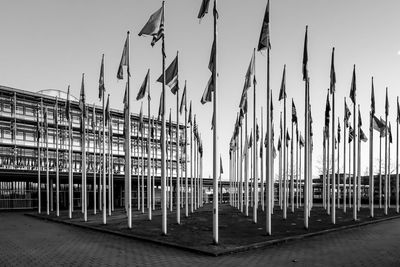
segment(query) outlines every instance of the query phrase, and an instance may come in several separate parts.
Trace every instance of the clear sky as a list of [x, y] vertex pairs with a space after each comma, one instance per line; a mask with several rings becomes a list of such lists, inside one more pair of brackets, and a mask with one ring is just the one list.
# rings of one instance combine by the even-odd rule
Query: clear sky
[[[151, 38], [136, 36], [150, 15], [161, 6], [161, 1], [157, 0], [88, 0], [84, 1], [24, 0], [17, 1], [3, 0], [0, 12], [0, 84], [31, 91], [51, 88], [65, 90], [70, 83], [73, 95], [79, 96], [81, 73], [85, 73], [88, 103], [98, 102], [98, 84], [101, 53], [105, 53], [105, 75], [107, 91], [110, 95], [112, 108], [122, 109], [124, 82], [117, 81], [116, 74], [127, 30], [132, 31], [131, 46], [132, 91], [135, 96], [149, 67], [151, 70], [152, 114], [157, 114], [161, 85], [155, 82], [161, 72], [160, 44], [150, 47]], [[353, 63], [357, 66], [357, 100], [361, 105], [364, 132], [368, 135], [368, 118], [370, 102], [370, 78], [374, 76], [376, 93], [377, 115], [384, 115], [384, 89], [388, 85], [391, 111], [390, 118], [395, 137], [395, 118], [396, 96], [400, 94], [400, 22], [398, 15], [400, 4], [398, 0], [375, 1], [369, 0], [271, 0], [271, 87], [273, 91], [274, 103], [275, 137], [279, 135], [279, 113], [284, 107], [277, 100], [283, 65], [287, 64], [288, 119], [291, 113], [290, 104], [292, 96], [297, 106], [300, 129], [304, 133], [304, 85], [301, 74], [302, 55], [305, 25], [309, 25], [309, 69], [311, 80], [311, 100], [314, 122], [314, 175], [322, 157], [322, 132], [326, 93], [329, 83], [330, 59], [332, 46], [336, 48], [337, 103], [336, 110], [343, 128], [343, 97], [349, 95]], [[257, 43], [267, 0], [219, 0], [219, 41], [218, 45], [219, 75], [219, 150], [222, 155], [225, 172], [223, 178], [228, 179], [228, 151], [245, 75], [253, 49]], [[212, 107], [211, 103], [201, 106], [200, 99], [210, 75], [208, 63], [212, 40], [212, 11], [199, 23], [197, 15], [202, 0], [166, 0], [165, 23], [167, 65], [179, 49], [179, 76], [182, 89], [185, 79], [188, 84], [188, 98], [193, 101], [193, 110], [197, 114], [204, 145], [204, 177], [212, 173], [212, 136], [211, 127]], [[256, 56], [257, 94], [257, 113], [259, 117], [261, 106], [266, 106], [266, 57], [258, 52]], [[172, 94], [167, 93], [167, 111], [171, 106], [174, 119], [176, 112], [175, 99]], [[363, 144], [362, 173], [367, 166], [368, 144]], [[140, 104], [131, 97], [132, 111], [139, 113]], [[249, 110], [252, 111], [252, 97], [250, 93]], [[393, 145], [392, 154], [394, 163], [395, 149]], [[375, 145], [378, 137], [375, 133]]]

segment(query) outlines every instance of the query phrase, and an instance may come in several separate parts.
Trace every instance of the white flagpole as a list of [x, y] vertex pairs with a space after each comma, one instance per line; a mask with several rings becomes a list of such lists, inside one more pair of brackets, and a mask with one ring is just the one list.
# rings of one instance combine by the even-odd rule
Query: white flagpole
[[142, 127], [140, 131], [141, 143], [141, 213], [144, 214], [145, 210], [145, 204], [144, 200], [145, 196], [144, 187], [144, 180], [145, 166], [144, 155], [144, 151], [143, 138], [144, 140], [143, 133], [143, 126], [144, 128], [143, 124], [141, 127]]
[[[147, 174], [147, 198], [148, 214], [148, 218], [151, 222], [152, 218], [152, 188], [154, 187], [154, 183], [152, 186], [151, 177], [151, 126], [150, 113], [151, 115], [150, 108], [151, 101], [150, 92], [150, 84], [148, 87], [148, 123], [147, 144], [148, 151], [147, 156], [148, 163]], [[147, 81], [150, 81], [150, 70], [149, 73], [149, 80]]]
[[[390, 140], [388, 140], [388, 171], [388, 197], [387, 195], [388, 201], [388, 209], [390, 209], [391, 205], [390, 203], [391, 199], [391, 178], [390, 161], [391, 157], [390, 150], [391, 145], [390, 144]], [[389, 125], [390, 127], [390, 123], [389, 121]]]
[[[357, 169], [357, 211], [360, 211], [361, 203], [361, 155], [362, 157], [361, 150], [361, 137], [360, 139], [361, 128], [359, 124], [358, 131], [358, 150]], [[358, 110], [360, 113], [360, 105], [358, 105]]]
[[[343, 212], [346, 213], [346, 201], [347, 183], [347, 179], [346, 174], [347, 176], [346, 169], [346, 140], [347, 142], [346, 135], [347, 124], [346, 115], [346, 109], [344, 108], [344, 112], [343, 129]], [[344, 107], [346, 106], [346, 98], [344, 98]]]
[[369, 141], [369, 188], [369, 197], [370, 213], [370, 217], [373, 218], [374, 216], [374, 186], [373, 167], [373, 118], [373, 113], [371, 109], [370, 114], [370, 127], [369, 132], [370, 130]]
[[[103, 147], [102, 145], [103, 153], [103, 162], [102, 160], [103, 166], [103, 173], [102, 194], [103, 192], [102, 197], [103, 217], [103, 224], [106, 224], [107, 219], [106, 218], [107, 213], [106, 212], [107, 208], [106, 206], [107, 202], [106, 187], [106, 162], [105, 141], [106, 137], [105, 128], [105, 121], [106, 117], [105, 110], [105, 90], [102, 90], [102, 100], [103, 116], [102, 120], [103, 124], [102, 129]], [[129, 49], [129, 39], [128, 41], [128, 51]], [[129, 50], [128, 52], [128, 62], [129, 60]], [[128, 75], [128, 85], [129, 83], [129, 73]], [[129, 38], [129, 31], [128, 33], [128, 40]], [[129, 87], [128, 90], [129, 92]], [[129, 202], [129, 197], [128, 200]]]
[[[46, 129], [46, 151], [46, 199], [47, 211], [47, 215], [51, 214], [50, 213], [49, 204], [50, 200], [49, 189], [50, 184], [49, 179], [49, 162], [48, 143], [48, 117], [47, 119], [48, 113], [48, 109], [49, 108], [45, 107], [46, 117], [45, 125]], [[15, 104], [16, 106], [16, 103]]]
[[382, 161], [381, 157], [382, 151], [382, 137], [380, 134], [379, 139], [380, 143], [379, 144], [379, 207], [381, 210], [382, 206], [382, 166], [381, 168]]
[[[399, 213], [399, 173], [398, 167], [399, 165], [399, 123], [400, 121], [399, 114], [397, 114], [396, 127], [396, 213]], [[399, 107], [399, 97], [397, 97], [397, 104]], [[399, 110], [398, 111], [399, 113]]]
[[262, 211], [264, 211], [265, 207], [264, 186], [264, 170], [263, 166], [264, 166], [262, 149], [263, 143], [263, 109], [261, 106], [261, 125], [260, 144], [260, 151], [261, 149], [260, 158], [260, 169], [261, 173], [260, 178], [261, 204]]
[[327, 202], [326, 204], [327, 199], [326, 180], [326, 163], [327, 159], [326, 154], [326, 146], [327, 142], [326, 141], [326, 133], [325, 135], [326, 129], [324, 125], [323, 132], [323, 179], [322, 193], [323, 197], [323, 207], [326, 211], [327, 207]]
[[[335, 163], [335, 91], [331, 89], [332, 91], [332, 128], [331, 126], [332, 134], [332, 173], [331, 177], [332, 183], [332, 206], [331, 219], [333, 224], [336, 224], [336, 184]], [[333, 51], [334, 53], [334, 49], [333, 47]], [[338, 146], [338, 150], [339, 152], [339, 148]]]
[[38, 213], [41, 214], [41, 156], [40, 137], [42, 130], [41, 125], [39, 121], [39, 107], [38, 105], [37, 112], [37, 123], [38, 131], [37, 136], [38, 134], [37, 143], [37, 147], [38, 165], [37, 163], [38, 171]]
[[59, 192], [59, 149], [58, 145], [59, 141], [58, 120], [58, 98], [56, 98], [55, 112], [55, 116], [56, 116], [54, 119], [56, 123], [56, 134], [55, 132], [56, 139], [55, 137], [56, 145], [56, 214], [58, 218], [60, 214], [59, 209], [60, 211]]
[[274, 183], [272, 167], [273, 165], [272, 155], [272, 151], [273, 143], [271, 133], [271, 101], [270, 78], [270, 48], [268, 43], [267, 50], [267, 59], [266, 63], [267, 75], [267, 123], [266, 127], [267, 135], [266, 160], [266, 201], [267, 205], [266, 210], [266, 235], [272, 235], [271, 226], [271, 214], [273, 211], [273, 201]]
[[356, 109], [356, 99], [354, 99], [353, 108], [353, 125], [354, 129], [353, 148], [353, 220], [356, 221], [357, 219], [357, 202], [356, 183], [357, 178], [356, 173], [357, 170], [356, 165], [356, 137], [357, 131], [356, 116], [357, 118]]
[[[308, 189], [309, 185], [308, 178], [308, 166], [309, 160], [308, 156], [309, 152], [308, 150], [309, 142], [309, 101], [308, 82], [308, 78], [307, 77], [305, 84], [305, 139], [304, 160], [304, 213], [304, 226], [308, 231], [308, 224], [309, 214], [308, 209], [309, 211], [309, 202], [308, 197], [309, 199]], [[307, 32], [307, 28], [306, 26], [306, 30]]]
[[194, 209], [197, 210], [198, 206], [198, 200], [197, 195], [198, 189], [197, 185], [198, 181], [197, 176], [197, 138], [198, 137], [194, 136], [194, 148], [193, 152], [194, 164]]
[[[291, 121], [291, 172], [290, 189], [290, 196], [291, 212], [294, 213], [294, 173], [293, 166], [294, 166], [293, 162], [294, 158], [293, 153], [293, 141], [294, 137], [293, 132], [293, 121]], [[292, 100], [293, 102], [293, 99]]]
[[180, 192], [180, 184], [179, 165], [179, 90], [177, 90], [176, 95], [176, 109], [177, 113], [176, 115], [177, 119], [176, 130], [176, 214], [177, 224], [180, 224], [180, 213], [181, 209]]
[[[349, 208], [352, 208], [352, 183], [351, 166], [351, 142], [349, 142], [349, 163], [348, 180], [348, 190], [349, 196], [348, 200], [349, 204]], [[351, 133], [350, 130], [349, 128], [349, 130], [349, 138]], [[353, 133], [353, 140], [354, 138], [354, 131]]]
[[[194, 191], [193, 174], [194, 176], [193, 167], [193, 129], [193, 123], [191, 120], [190, 127], [190, 164], [191, 188], [191, 213], [195, 212], [194, 211]], [[192, 118], [191, 119], [192, 121]]]
[[187, 107], [187, 95], [185, 95], [185, 129], [184, 133], [185, 137], [184, 145], [185, 165], [185, 217], [188, 217], [189, 215], [189, 206], [188, 192], [189, 188], [188, 183], [188, 165], [187, 163], [188, 159], [187, 138], [188, 140], [187, 131]]
[[[169, 149], [170, 147], [170, 182], [170, 193], [169, 198], [170, 202], [169, 203], [170, 210], [172, 213], [173, 209], [173, 170], [174, 170], [173, 166], [173, 162], [172, 160], [173, 156], [173, 152], [172, 135], [172, 125], [169, 126], [171, 130], [169, 137], [170, 135]], [[170, 112], [171, 114], [171, 110], [170, 108]]]
[[155, 136], [156, 138], [153, 137], [152, 140], [152, 155], [153, 153], [152, 160], [153, 163], [152, 168], [153, 168], [152, 173], [152, 209], [155, 210], [155, 186], [155, 178], [157, 167], [157, 162], [156, 158], [157, 152], [157, 140], [156, 142], [157, 136], [157, 127], [154, 128], [154, 117], [153, 115], [151, 125], [153, 128], [155, 132]]
[[[125, 153], [127, 154], [125, 157], [125, 176], [128, 181], [126, 190], [128, 191], [127, 198], [128, 196], [128, 207], [127, 205], [128, 213], [128, 228], [131, 229], [132, 227], [132, 187], [131, 164], [131, 120], [130, 97], [130, 74], [129, 70], [130, 46], [129, 30], [127, 34], [128, 43], [128, 47], [127, 51], [128, 51], [127, 59], [128, 63], [127, 88], [127, 115], [128, 119], [127, 126], [127, 143], [126, 141], [127, 147]], [[103, 203], [103, 224], [106, 224], [106, 221], [105, 200]], [[104, 131], [104, 91], [103, 89], [103, 133]], [[103, 177], [103, 185], [105, 188], [105, 174]], [[104, 145], [103, 147], [103, 165], [104, 163]], [[105, 199], [105, 191], [103, 191], [104, 197], [104, 201]]]
[[242, 134], [243, 130], [242, 127], [242, 123], [240, 126], [240, 148], [239, 150], [240, 160], [238, 164], [240, 165], [240, 185], [239, 189], [240, 201], [239, 199], [240, 205], [240, 210], [243, 214], [244, 209], [243, 206], [244, 203], [243, 202], [243, 160], [244, 162], [243, 155], [243, 149]]
[[[338, 132], [337, 141], [337, 208], [340, 209], [340, 197], [341, 193], [340, 182], [340, 163], [339, 165], [340, 159], [340, 145], [339, 138], [339, 134]], [[340, 120], [340, 119], [338, 116], [338, 124]], [[335, 219], [336, 221], [336, 218]]]
[[97, 159], [96, 150], [97, 145], [96, 134], [96, 121], [95, 104], [93, 104], [93, 130], [92, 128], [94, 146], [93, 169], [93, 206], [94, 214], [96, 214], [97, 213], [96, 208], [97, 210], [96, 204], [97, 206], [96, 193], [97, 191], [96, 186], [97, 188], [96, 181], [97, 162], [96, 157]]
[[217, 141], [218, 137], [218, 111], [217, 107], [218, 95], [218, 91], [217, 82], [218, 76], [216, 72], [217, 68], [217, 35], [218, 37], [217, 28], [217, 0], [214, 0], [214, 33], [215, 51], [214, 66], [213, 81], [214, 85], [213, 98], [213, 112], [215, 120], [213, 130], [213, 243], [218, 245], [219, 241], [219, 234], [218, 227], [219, 229], [218, 198], [218, 156], [217, 158], [218, 152], [218, 145]]
[[296, 204], [297, 210], [299, 207], [299, 142], [298, 127], [298, 123], [296, 123]]
[[69, 171], [69, 219], [72, 219], [73, 203], [73, 180], [72, 161], [72, 139], [73, 141], [72, 132], [72, 124], [71, 115], [69, 114], [68, 126], [69, 130], [69, 136], [68, 134], [69, 140], [68, 144], [69, 148], [69, 165], [68, 163]]
[[[112, 177], [111, 179], [112, 171], [112, 160], [111, 156], [112, 144], [112, 133], [111, 135], [112, 130], [111, 115], [110, 113], [106, 115], [111, 117], [109, 118], [108, 133], [108, 182], [109, 186], [108, 195], [108, 215], [111, 216], [112, 206]], [[109, 93], [108, 96], [109, 98]]]
[[286, 95], [284, 95], [284, 108], [283, 115], [284, 113], [283, 139], [283, 145], [282, 143], [283, 149], [283, 219], [286, 220], [287, 216], [287, 158], [286, 153], [287, 155], [287, 150], [286, 145], [287, 139], [286, 132], [287, 134], [286, 123]]
[[247, 125], [247, 112], [245, 115], [245, 134], [247, 142], [247, 146], [245, 147], [246, 151], [245, 158], [245, 216], [248, 217], [249, 215], [249, 189], [248, 164], [248, 144]]

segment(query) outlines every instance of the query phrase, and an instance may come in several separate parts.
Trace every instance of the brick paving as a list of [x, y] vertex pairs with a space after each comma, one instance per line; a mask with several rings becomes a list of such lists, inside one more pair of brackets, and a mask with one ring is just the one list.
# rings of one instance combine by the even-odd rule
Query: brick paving
[[327, 234], [262, 249], [218, 257], [210, 257], [142, 241], [133, 240], [104, 233], [90, 231], [75, 227], [39, 220], [25, 216], [19, 212], [0, 213], [0, 266], [145, 266], [279, 266], [400, 266], [400, 219], [396, 219], [366, 226]]

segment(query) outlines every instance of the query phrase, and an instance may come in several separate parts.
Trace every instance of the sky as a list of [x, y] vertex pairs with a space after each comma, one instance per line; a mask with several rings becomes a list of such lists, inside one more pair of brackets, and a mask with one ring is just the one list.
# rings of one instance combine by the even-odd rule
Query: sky
[[[105, 53], [105, 73], [106, 93], [110, 94], [110, 107], [123, 110], [124, 81], [118, 81], [116, 75], [127, 30], [131, 31], [131, 89], [135, 97], [149, 67], [151, 72], [152, 115], [157, 115], [161, 86], [156, 80], [161, 73], [161, 45], [150, 46], [151, 38], [137, 35], [148, 19], [161, 5], [160, 0], [88, 0], [84, 1], [24, 0], [17, 1], [3, 0], [0, 12], [0, 84], [34, 92], [45, 89], [66, 90], [69, 84], [73, 95], [79, 96], [81, 74], [85, 73], [87, 102], [100, 104], [98, 97], [98, 84], [101, 56]], [[343, 130], [343, 99], [349, 96], [353, 64], [356, 64], [357, 82], [357, 101], [361, 106], [364, 133], [368, 134], [371, 76], [375, 76], [376, 114], [384, 116], [385, 86], [389, 89], [390, 114], [395, 142], [396, 138], [396, 98], [400, 93], [400, 41], [398, 13], [400, 2], [396, 0], [387, 0], [381, 3], [370, 0], [271, 0], [270, 6], [271, 58], [271, 87], [273, 91], [275, 136], [279, 135], [279, 112], [283, 110], [283, 103], [277, 102], [283, 67], [286, 63], [287, 115], [289, 119], [291, 113], [290, 102], [293, 97], [299, 118], [299, 129], [304, 133], [304, 87], [301, 70], [305, 26], [309, 25], [309, 65], [311, 102], [314, 122], [314, 176], [321, 165], [322, 153], [322, 132], [326, 95], [329, 82], [331, 49], [335, 46], [336, 90], [336, 117], [340, 118]], [[219, 19], [218, 24], [218, 114], [218, 150], [222, 157], [225, 172], [222, 176], [225, 180], [229, 179], [229, 143], [233, 130], [245, 76], [253, 49], [257, 44], [267, 0], [218, 0]], [[200, 100], [210, 75], [207, 67], [210, 54], [213, 34], [213, 20], [211, 11], [199, 22], [197, 16], [202, 0], [167, 0], [165, 12], [166, 63], [170, 63], [179, 50], [179, 77], [181, 89], [187, 79], [188, 99], [193, 100], [193, 110], [197, 117], [204, 147], [204, 177], [212, 175], [212, 133], [211, 129], [212, 103], [201, 105]], [[257, 96], [256, 101], [256, 112], [260, 122], [261, 106], [266, 112], [266, 58], [264, 54], [256, 53]], [[176, 101], [172, 93], [167, 93], [167, 109], [172, 108], [172, 118], [176, 119]], [[368, 143], [362, 143], [362, 174], [368, 165]], [[253, 97], [249, 90], [249, 125], [252, 125]], [[140, 105], [132, 96], [131, 111], [139, 114]], [[378, 151], [378, 134], [375, 133], [374, 151]], [[391, 149], [392, 163], [395, 159], [395, 146]], [[352, 103], [348, 99], [347, 103], [352, 111]], [[341, 159], [343, 154], [342, 143], [340, 147]], [[378, 159], [378, 153], [374, 152], [374, 159]]]

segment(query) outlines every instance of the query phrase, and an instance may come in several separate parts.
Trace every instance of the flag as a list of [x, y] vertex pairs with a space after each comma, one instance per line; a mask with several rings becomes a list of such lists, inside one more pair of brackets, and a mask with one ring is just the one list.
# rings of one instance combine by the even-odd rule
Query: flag
[[244, 86], [242, 93], [240, 101], [239, 107], [243, 112], [243, 114], [246, 114], [247, 112], [247, 90]]
[[190, 101], [189, 113], [188, 118], [188, 122], [191, 126], [192, 124], [192, 101]]
[[128, 62], [128, 52], [129, 54], [128, 47], [128, 35], [127, 37], [124, 46], [120, 62], [118, 69], [117, 76], [118, 79], [123, 79], [123, 66], [127, 66], [128, 68], [128, 76], [130, 76]]
[[105, 126], [107, 126], [109, 121], [110, 121], [110, 116], [109, 97], [110, 96], [108, 93], [108, 96], [106, 105], [105, 114], [106, 112], [105, 116], [106, 114], [105, 122]]
[[197, 126], [196, 119], [196, 115], [194, 115], [194, 119], [193, 126], [194, 124], [193, 129], [193, 133], [196, 140], [197, 137]]
[[375, 113], [375, 104], [374, 89], [374, 85], [373, 78], [372, 76], [371, 83], [371, 112], [373, 116]]
[[65, 107], [66, 113], [66, 118], [68, 122], [70, 119], [70, 86], [68, 86], [67, 93], [67, 98]]
[[270, 39], [269, 26], [269, 2], [268, 0], [261, 29], [258, 45], [258, 51], [260, 51], [266, 49], [271, 49]]
[[297, 125], [297, 114], [295, 105], [293, 99], [292, 100], [292, 123], [296, 123]]
[[151, 120], [151, 138], [154, 138], [154, 131], [155, 133], [154, 124], [154, 115]]
[[86, 118], [85, 101], [85, 93], [84, 78], [84, 74], [82, 74], [81, 90], [80, 93], [79, 106], [83, 117]]
[[58, 124], [58, 97], [56, 97], [55, 108], [54, 106], [53, 114], [54, 122], [57, 126]]
[[286, 80], [285, 75], [286, 77], [285, 71], [286, 73], [285, 69], [286, 71], [286, 65], [284, 65], [283, 73], [282, 78], [280, 91], [279, 95], [279, 99], [278, 99], [279, 101], [285, 98], [286, 98]]
[[171, 111], [170, 109], [169, 118], [168, 133], [169, 136], [171, 136], [172, 130], [171, 113]]
[[349, 143], [353, 141], [352, 140], [354, 139], [354, 131], [352, 127], [350, 125], [349, 127], [349, 137], [348, 141]]
[[376, 131], [380, 132], [380, 137], [383, 137], [385, 134], [386, 125], [384, 121], [380, 119], [378, 119], [374, 114], [373, 119], [372, 126]]
[[249, 144], [249, 148], [253, 147], [252, 146], [252, 133], [250, 133]]
[[[145, 96], [146, 92], [149, 93], [150, 85], [150, 69], [148, 69], [148, 71], [144, 80], [139, 90], [138, 94], [136, 98], [136, 100], [140, 100], [141, 99]], [[150, 100], [150, 96], [149, 94], [149, 98]]]
[[184, 90], [182, 96], [180, 107], [180, 111], [179, 109], [181, 115], [182, 115], [183, 109], [184, 106], [186, 112], [187, 109], [186, 104], [186, 82], [185, 80], [185, 85]]
[[289, 142], [291, 139], [288, 131], [287, 129], [286, 138], [286, 147], [288, 147]]
[[326, 101], [325, 118], [325, 125], [327, 129], [327, 131], [329, 131], [330, 115], [330, 110], [331, 110], [329, 98], [329, 92], [327, 95]]
[[103, 53], [102, 58], [100, 71], [99, 84], [99, 96], [100, 102], [105, 91], [104, 76], [104, 55]]
[[397, 97], [397, 123], [400, 123], [400, 109], [399, 100]]
[[307, 62], [308, 64], [308, 52], [307, 48], [308, 38], [308, 26], [306, 26], [305, 38], [304, 43], [303, 60], [302, 69], [303, 77], [303, 81], [307, 81], [308, 77]]
[[202, 2], [198, 15], [198, 19], [202, 19], [208, 12], [210, 0], [202, 0]]
[[389, 123], [388, 131], [389, 133], [389, 143], [392, 143], [393, 139], [392, 141], [392, 137], [391, 124]]
[[211, 72], [213, 72], [215, 68], [216, 51], [216, 47], [215, 40], [213, 42], [211, 51], [210, 56], [209, 63], [208, 67]]
[[351, 115], [351, 113], [347, 105], [347, 103], [345, 100], [345, 112], [344, 116], [345, 122], [345, 127], [346, 127], [350, 126], [348, 125], [349, 119]]
[[38, 143], [41, 137], [41, 132], [40, 121], [39, 110], [39, 106], [38, 106], [36, 114], [37, 114], [37, 139]]
[[305, 143], [303, 136], [300, 134], [300, 142], [299, 140], [300, 147], [304, 147]]
[[356, 80], [355, 65], [353, 67], [353, 72], [351, 86], [350, 94], [350, 98], [352, 101], [354, 105], [356, 102]]
[[270, 105], [270, 112], [271, 122], [273, 119], [273, 101], [272, 90], [271, 90]]
[[342, 142], [341, 141], [341, 132], [340, 121], [338, 121], [338, 131], [337, 129], [338, 133], [337, 132], [338, 135], [338, 143]]
[[159, 110], [158, 113], [157, 121], [160, 121], [160, 117], [163, 116], [164, 112], [163, 107], [163, 99], [164, 93], [162, 92], [160, 96]]
[[[165, 81], [168, 86], [169, 87], [170, 87], [172, 93], [175, 95], [179, 88], [178, 79], [178, 52], [175, 58], [171, 63], [167, 69], [165, 73], [166, 73]], [[157, 80], [157, 82], [163, 83], [163, 75], [161, 75]]]
[[256, 127], [256, 141], [258, 142], [260, 137], [259, 136], [259, 126], [257, 122]]
[[220, 174], [221, 174], [225, 173], [223, 171], [222, 159], [220, 155]]
[[281, 138], [279, 138], [277, 147], [278, 151], [281, 151]]
[[360, 110], [359, 108], [358, 113], [359, 113], [358, 116], [358, 127], [361, 127], [362, 125], [362, 120]]
[[[211, 126], [211, 130], [213, 130], [215, 125], [215, 114], [213, 111]], [[235, 131], [239, 131], [236, 129], [238, 129], [239, 121], [238, 123], [238, 118], [237, 118], [235, 127]]]
[[143, 119], [143, 114], [142, 109], [143, 103], [141, 103], [141, 107], [139, 117], [139, 131], [142, 132], [144, 124]]
[[273, 158], [275, 159], [277, 155], [275, 146], [273, 143]]
[[385, 115], [388, 116], [389, 112], [389, 108], [388, 93], [388, 89], [386, 86], [386, 93], [385, 108]]
[[251, 87], [252, 85], [252, 77], [255, 83], [255, 54], [254, 50], [247, 70], [245, 78], [245, 88], [247, 89]]
[[[163, 3], [162, 7], [152, 14], [147, 22], [139, 33], [138, 35], [140, 36], [145, 35], [154, 37], [153, 38], [150, 46], [154, 46], [157, 41], [163, 37], [164, 33], [164, 5]], [[164, 55], [164, 50], [163, 53]]]
[[214, 91], [214, 89], [213, 76], [211, 76], [204, 91], [200, 102], [204, 105], [205, 103], [213, 101], [212, 100], [212, 91]]
[[267, 149], [268, 143], [267, 132], [265, 135], [264, 141], [264, 145]]
[[336, 151], [337, 147], [337, 140], [335, 136], [335, 146], [334, 148]]
[[368, 140], [368, 139], [362, 129], [360, 127], [360, 140], [364, 142], [367, 142]]
[[336, 77], [334, 63], [334, 55], [335, 49], [333, 46], [332, 51], [331, 62], [330, 79], [330, 92], [331, 94], [335, 92]]

